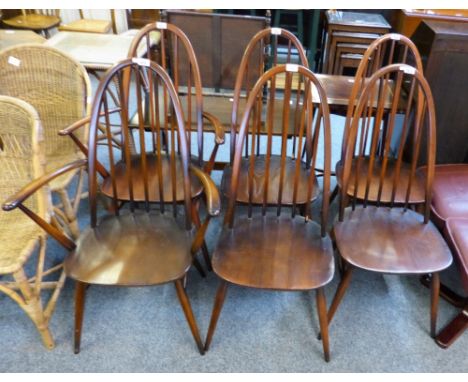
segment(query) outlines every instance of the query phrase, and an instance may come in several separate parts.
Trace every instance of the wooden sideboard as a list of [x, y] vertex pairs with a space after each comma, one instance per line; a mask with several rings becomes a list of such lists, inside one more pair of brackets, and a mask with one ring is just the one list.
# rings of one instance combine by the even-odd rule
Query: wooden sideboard
[[427, 20], [420, 24], [412, 37], [422, 56], [425, 77], [427, 78], [433, 94], [435, 104], [437, 125], [437, 163], [468, 163], [468, 23], [458, 23]]

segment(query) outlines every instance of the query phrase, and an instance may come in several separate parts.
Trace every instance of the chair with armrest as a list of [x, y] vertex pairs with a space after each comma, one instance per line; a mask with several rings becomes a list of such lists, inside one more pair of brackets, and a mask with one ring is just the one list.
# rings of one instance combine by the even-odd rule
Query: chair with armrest
[[[316, 162], [323, 161], [323, 195], [328, 195], [330, 183], [330, 125], [328, 105], [325, 93], [319, 81], [307, 67], [292, 64], [276, 66], [262, 75], [250, 92], [238, 133], [234, 157], [228, 204], [223, 229], [213, 256], [213, 270], [221, 278], [214, 305], [205, 345], [205, 350], [209, 348], [226, 295], [228, 285], [237, 285], [245, 287], [270, 290], [295, 291], [316, 290], [318, 316], [323, 338], [324, 359], [329, 360], [329, 347], [324, 286], [333, 278], [334, 266], [332, 243], [326, 231], [328, 215], [328, 197], [324, 197], [319, 204], [320, 189], [314, 171]], [[272, 113], [279, 90], [268, 92], [265, 108], [267, 115], [267, 135], [260, 148], [257, 141], [258, 131], [250, 129], [261, 110], [255, 108], [263, 96], [265, 86], [279, 76], [285, 76], [284, 101], [282, 111], [284, 115], [279, 155], [273, 156], [273, 142]], [[290, 102], [293, 92], [293, 76], [301, 76], [300, 81], [304, 86], [304, 91], [298, 94], [300, 109], [297, 113], [300, 120], [296, 143], [288, 139], [288, 113], [295, 113]], [[307, 136], [312, 144], [310, 163], [305, 163], [298, 154], [307, 143]], [[313, 87], [321, 100], [317, 106], [312, 103]], [[297, 206], [304, 202], [303, 216], [297, 215]], [[247, 189], [245, 201], [239, 203], [239, 195], [245, 192], [241, 187]], [[323, 150], [318, 149], [319, 136], [323, 139]], [[291, 199], [291, 205], [285, 208], [284, 201], [287, 197]], [[249, 178], [242, 178], [244, 165]], [[278, 172], [278, 177], [273, 177], [273, 169]], [[313, 200], [318, 207], [312, 209]]]
[[[19, 98], [31, 104], [38, 112], [44, 131], [44, 140], [46, 163], [46, 172], [50, 172], [84, 156], [79, 149], [71, 140], [58, 136], [59, 131], [87, 116], [89, 112], [89, 103], [91, 99], [91, 88], [88, 75], [82, 65], [69, 56], [54, 48], [38, 44], [24, 44], [5, 49], [0, 54], [0, 93]], [[54, 207], [53, 223], [68, 231], [69, 236], [78, 238], [79, 232], [76, 216], [82, 193], [84, 178], [84, 170], [77, 169], [59, 178], [53, 180], [50, 185], [51, 191], [59, 195], [60, 201]], [[83, 143], [87, 138], [87, 124], [76, 135], [76, 139]], [[77, 184], [74, 190], [74, 196], [69, 196], [77, 176]]]
[[[50, 267], [46, 265], [46, 233], [37, 225], [20, 211], [0, 211], [0, 237], [1, 241], [0, 252], [0, 291], [6, 294], [19, 305], [33, 322], [41, 336], [44, 346], [51, 350], [54, 346], [54, 342], [48, 326], [65, 279], [62, 263]], [[32, 106], [16, 98], [0, 95], [0, 198], [2, 202], [30, 182], [43, 175], [45, 166], [43, 132], [38, 114]], [[29, 198], [22, 208], [29, 215], [48, 222], [51, 215], [50, 190], [43, 188]], [[37, 252], [37, 264], [34, 276], [29, 277], [31, 258]], [[43, 306], [41, 293], [47, 289], [52, 291], [47, 305]], [[59, 278], [54, 281], [44, 281], [45, 277], [59, 271]], [[12, 276], [12, 280], [8, 280], [8, 276]]]
[[[203, 354], [203, 347], [195, 319], [183, 283], [195, 255], [200, 249], [211, 217], [219, 215], [220, 203], [216, 187], [208, 175], [190, 162], [188, 144], [181, 107], [174, 87], [165, 70], [153, 62], [127, 58], [111, 68], [102, 80], [96, 93], [91, 114], [88, 159], [75, 162], [50, 175], [43, 183], [61, 174], [78, 168], [87, 167], [89, 180], [90, 225], [81, 234], [75, 243], [49, 225], [42, 226], [70, 251], [64, 263], [66, 275], [76, 281], [75, 306], [75, 353], [80, 352], [80, 347], [86, 289], [87, 285], [93, 284], [113, 286], [144, 286], [165, 284], [171, 282], [175, 284], [178, 296], [199, 351]], [[150, 100], [152, 119], [149, 133], [140, 124], [136, 152], [131, 151], [128, 124], [130, 118], [129, 105], [143, 94], [142, 77], [147, 80], [152, 90]], [[171, 126], [159, 126], [159, 104], [156, 100], [160, 87], [167, 88], [167, 100], [176, 116]], [[201, 194], [203, 190], [206, 198], [207, 216], [199, 228], [194, 227], [192, 216], [192, 197], [194, 193]], [[102, 211], [98, 208], [99, 185], [97, 177], [103, 177], [110, 185], [112, 210]], [[107, 89], [115, 82], [122, 84], [126, 75], [132, 81], [127, 92], [119, 92], [118, 109], [114, 104], [115, 100]], [[41, 181], [10, 199], [6, 206], [11, 209], [22, 205], [33, 189], [39, 187]], [[114, 147], [111, 133], [113, 123], [122, 126], [120, 146]], [[108, 143], [103, 150], [98, 149], [98, 132], [103, 130]], [[161, 141], [160, 129], [166, 129], [167, 145]], [[120, 199], [127, 199], [128, 208], [118, 208]], [[125, 183], [125, 188], [116, 187], [121, 182]], [[126, 198], [122, 198], [121, 192], [127, 193]], [[153, 208], [156, 200], [159, 208]], [[169, 176], [170, 182], [162, 181]]]
[[[407, 275], [432, 274], [430, 321], [430, 335], [435, 337], [439, 292], [439, 273], [451, 265], [452, 258], [449, 248], [433, 223], [429, 220], [435, 164], [436, 130], [434, 104], [429, 86], [421, 72], [410, 66], [402, 64], [393, 64], [377, 70], [366, 83], [357, 101], [349, 131], [343, 164], [342, 187], [340, 191], [339, 218], [333, 229], [337, 249], [344, 267], [344, 273], [328, 312], [328, 321], [331, 321], [349, 285], [353, 270], [360, 269], [384, 274]], [[371, 109], [382, 110], [383, 97], [379, 97], [377, 104], [374, 108], [374, 93], [383, 91], [391, 80], [394, 84], [390, 121], [394, 118], [398, 98], [404, 84], [410, 85], [404, 118], [403, 129], [398, 142], [395, 156], [390, 150], [390, 140], [385, 140], [381, 152], [377, 149], [380, 133], [375, 129], [368, 134], [367, 123], [376, 116], [367, 112]], [[410, 153], [409, 172], [407, 177], [403, 171], [403, 156], [406, 149]], [[409, 208], [416, 198], [420, 202], [422, 214]], [[417, 164], [424, 159], [427, 164], [427, 172], [417, 171]], [[388, 133], [392, 137], [393, 123], [389, 122]], [[362, 178], [353, 177], [353, 172], [363, 174]], [[368, 170], [359, 172], [366, 164]], [[426, 137], [426, 143], [422, 145], [422, 137]], [[354, 192], [349, 196], [350, 188]]]

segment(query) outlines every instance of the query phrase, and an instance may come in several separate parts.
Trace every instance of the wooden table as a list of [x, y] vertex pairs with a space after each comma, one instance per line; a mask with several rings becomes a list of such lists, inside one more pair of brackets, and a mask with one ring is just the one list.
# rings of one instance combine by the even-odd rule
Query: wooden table
[[29, 30], [20, 30], [0, 29], [0, 50], [13, 46], [20, 44], [29, 43], [43, 43], [47, 41], [45, 38], [34, 32]]
[[[389, 32], [391, 27], [382, 15], [378, 14], [372, 14], [352, 12], [347, 12], [331, 10], [326, 12], [326, 26], [324, 29], [325, 32], [322, 38], [324, 48], [324, 56], [322, 57], [323, 65], [323, 71], [332, 75], [334, 69], [336, 44], [340, 42], [355, 43], [359, 43], [359, 38], [361, 34], [372, 35], [376, 38], [381, 35]], [[357, 40], [343, 41], [333, 36], [337, 33], [344, 32], [352, 33]]]
[[[70, 55], [85, 66], [86, 69], [96, 71], [106, 70], [118, 62], [126, 58], [128, 53], [129, 48], [133, 39], [132, 35], [97, 34], [93, 33], [70, 32], [59, 32], [51, 38], [45, 44], [54, 47]], [[155, 33], [153, 38], [154, 44], [159, 44], [159, 33]], [[146, 52], [146, 47], [144, 43], [138, 55], [143, 56]]]
[[468, 10], [464, 9], [401, 9], [398, 14], [395, 28], [397, 32], [406, 36], [411, 37], [421, 22], [425, 20], [456, 22], [468, 23]]

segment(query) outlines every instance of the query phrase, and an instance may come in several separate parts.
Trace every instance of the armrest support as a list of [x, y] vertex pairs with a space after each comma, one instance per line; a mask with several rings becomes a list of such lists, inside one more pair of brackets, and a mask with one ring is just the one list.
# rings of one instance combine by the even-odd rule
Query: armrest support
[[219, 192], [215, 184], [209, 175], [208, 175], [196, 166], [192, 165], [190, 167], [192, 172], [195, 174], [202, 184], [203, 186], [206, 197], [207, 213], [208, 211], [209, 216], [214, 217], [218, 216], [220, 213], [220, 208], [221, 204]]
[[219, 119], [212, 114], [208, 112], [204, 111], [202, 115], [203, 117], [204, 118], [208, 120], [212, 125], [214, 129], [215, 135], [215, 140], [216, 144], [224, 144], [225, 140], [225, 135], [224, 128], [222, 124]]
[[[90, 122], [91, 118], [91, 116], [87, 116], [77, 121], [71, 125], [64, 129], [60, 130], [58, 134], [62, 136], [70, 135], [76, 130], [81, 127], [82, 127]], [[121, 110], [121, 108], [114, 108], [116, 109], [111, 109], [108, 113], [108, 114], [112, 114]], [[100, 116], [104, 116], [106, 114], [101, 112]]]

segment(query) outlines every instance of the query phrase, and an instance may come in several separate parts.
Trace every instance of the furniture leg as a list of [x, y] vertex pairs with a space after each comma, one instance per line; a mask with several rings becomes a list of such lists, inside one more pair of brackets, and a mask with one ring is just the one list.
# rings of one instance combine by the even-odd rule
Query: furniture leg
[[80, 352], [81, 336], [83, 320], [87, 284], [76, 280], [75, 287], [75, 318], [74, 341], [74, 353], [77, 354]]
[[226, 281], [222, 280], [219, 287], [217, 292], [213, 309], [209, 327], [207, 335], [205, 342], [205, 351], [208, 351], [209, 347], [211, 343], [214, 332], [216, 328], [217, 322], [226, 297], [227, 287], [228, 285]]
[[329, 342], [328, 321], [327, 316], [326, 303], [324, 291], [323, 287], [316, 290], [316, 300], [320, 326], [320, 331], [322, 339], [325, 362], [329, 362], [330, 358]]

